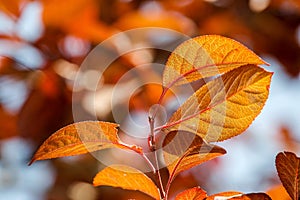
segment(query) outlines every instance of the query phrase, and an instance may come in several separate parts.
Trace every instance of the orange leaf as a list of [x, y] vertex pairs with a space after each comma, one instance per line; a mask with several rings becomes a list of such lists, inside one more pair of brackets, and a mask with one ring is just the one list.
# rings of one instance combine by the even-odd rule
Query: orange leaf
[[207, 196], [206, 192], [199, 187], [196, 187], [189, 189], [182, 192], [175, 197], [175, 200], [202, 200], [206, 198]]
[[29, 164], [30, 164], [37, 160], [41, 160], [54, 158], [68, 156], [72, 156], [109, 148], [116, 147], [128, 149], [135, 151], [139, 153], [143, 150], [135, 146], [128, 146], [121, 143], [118, 137], [117, 132], [117, 124], [105, 122], [93, 121], [83, 121], [85, 122], [80, 122], [69, 125], [59, 130], [52, 135], [41, 145], [37, 151]]
[[[158, 102], [158, 98], [159, 99], [162, 92], [162, 88], [160, 84], [146, 84], [148, 85], [144, 85], [141, 90], [131, 97], [130, 102], [130, 108], [139, 109], [139, 108], [142, 109], [149, 110], [149, 108]], [[164, 97], [164, 101], [168, 100], [169, 98], [173, 96], [173, 95], [171, 92], [171, 90], [168, 90]]]
[[284, 185], [279, 185], [274, 187], [273, 187], [267, 191], [267, 193], [271, 198], [273, 200], [289, 200], [291, 199], [287, 192], [283, 186]]
[[128, 30], [137, 28], [154, 27], [160, 27], [175, 30], [189, 35], [194, 32], [195, 28], [195, 24], [188, 18], [178, 13], [176, 13], [164, 10], [159, 10], [161, 11], [156, 10], [155, 12], [151, 11], [146, 12], [134, 11], [130, 12], [130, 13], [125, 15], [118, 20], [114, 26], [122, 30]]
[[[44, 7], [43, 14], [43, 20], [46, 27], [52, 27], [59, 28], [75, 36], [90, 40], [97, 43], [103, 40], [112, 35], [114, 31], [112, 30], [99, 20], [97, 20], [99, 13], [98, 6], [94, 0], [66, 0], [62, 1], [58, 0], [42, 0], [43, 6]], [[62, 13], [64, 14], [57, 14]]]
[[81, 13], [89, 4], [93, 4], [93, 0], [67, 0], [63, 1], [57, 0], [42, 0], [43, 8], [43, 20], [46, 26], [55, 27], [59, 27], [68, 26], [69, 23], [73, 22], [73, 18], [76, 17], [81, 14]]
[[214, 158], [222, 155], [226, 153], [224, 149], [218, 146], [206, 144], [203, 141], [200, 137], [192, 133], [183, 131], [172, 131], [166, 135], [163, 145], [163, 153], [166, 165], [170, 174], [170, 179], [172, 180], [181, 172], [187, 170], [191, 168]]
[[298, 200], [299, 199], [300, 187], [300, 158], [295, 155], [294, 153], [290, 152], [280, 152], [276, 157], [276, 166], [279, 177], [283, 185], [292, 199], [294, 200]]
[[4, 11], [5, 12], [10, 15], [12, 15], [16, 17], [17, 15], [17, 18], [20, 14], [20, 8], [23, 2], [19, 0], [1, 0], [0, 3], [0, 10]]
[[188, 83], [202, 78], [214, 76], [220, 74], [222, 74], [239, 67], [248, 64], [252, 64], [257, 65], [266, 63], [254, 53], [246, 47], [234, 40], [217, 35], [206, 35], [191, 39], [183, 43], [176, 48], [168, 59], [163, 75], [163, 86], [168, 88], [174, 85], [179, 85]]
[[183, 130], [195, 133], [208, 142], [222, 141], [242, 133], [252, 122], [261, 111], [268, 97], [269, 89], [272, 73], [268, 72], [261, 68], [253, 65], [247, 65], [231, 71], [209, 82], [194, 93], [172, 116], [169, 121], [164, 127], [163, 131]]
[[105, 186], [120, 187], [124, 189], [131, 190], [137, 190], [147, 194], [152, 197], [156, 199], [160, 199], [160, 196], [158, 188], [156, 186], [150, 178], [140, 171], [134, 168], [124, 165], [112, 165], [108, 167], [107, 167], [98, 173], [95, 177], [93, 181], [94, 186]]

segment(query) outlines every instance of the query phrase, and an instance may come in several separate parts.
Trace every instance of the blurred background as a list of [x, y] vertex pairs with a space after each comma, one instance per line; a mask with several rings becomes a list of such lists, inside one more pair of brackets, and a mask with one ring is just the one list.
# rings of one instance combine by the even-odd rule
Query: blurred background
[[[116, 33], [135, 28], [152, 27], [160, 27], [174, 30], [191, 37], [206, 34], [218, 34], [230, 37], [243, 43], [272, 65], [265, 69], [275, 72], [271, 86], [270, 96], [261, 114], [244, 134], [227, 141], [217, 144], [227, 149], [227, 154], [181, 174], [175, 181], [171, 190], [173, 196], [184, 189], [199, 185], [210, 194], [228, 190], [234, 190], [244, 192], [270, 191], [277, 198], [282, 190], [276, 171], [274, 162], [276, 154], [280, 151], [287, 150], [299, 153], [300, 114], [300, 0], [294, 0], [158, 0], [154, 1], [140, 0], [0, 0], [0, 199], [19, 200], [61, 200], [70, 199], [74, 200], [121, 199], [151, 199], [142, 193], [121, 190], [117, 188], [103, 187], [94, 188], [90, 183], [100, 167], [98, 161], [90, 155], [36, 162], [28, 168], [27, 164], [35, 150], [50, 135], [60, 128], [73, 122], [72, 103], [78, 105], [86, 116], [92, 115], [95, 109], [99, 120], [113, 121], [110, 104], [113, 85], [128, 71], [138, 65], [150, 63], [165, 63], [170, 52], [150, 49], [124, 55], [115, 60], [104, 73], [104, 78], [98, 83], [95, 108], [89, 106], [91, 99], [88, 92], [95, 79], [93, 71], [88, 71], [83, 75], [81, 88], [73, 90], [73, 84], [81, 63], [90, 51], [98, 44]], [[133, 119], [146, 119], [148, 108], [157, 102], [161, 89], [159, 85], [148, 84], [138, 89], [129, 99], [129, 105], [124, 105], [122, 98], [118, 100], [118, 107], [129, 106]], [[155, 44], [161, 42], [165, 45], [171, 45], [177, 42], [175, 38], [154, 35], [140, 39], [124, 37], [124, 41], [116, 41], [109, 51], [118, 54], [119, 49]], [[145, 77], [145, 73], [137, 73], [132, 79], [142, 80], [151, 77], [160, 82], [160, 71], [147, 67], [146, 71], [149, 76]], [[164, 103], [172, 104], [171, 94]], [[72, 98], [72, 93], [77, 93], [80, 98]], [[124, 83], [124, 88], [129, 87], [132, 82]], [[123, 116], [124, 124], [129, 116]]]

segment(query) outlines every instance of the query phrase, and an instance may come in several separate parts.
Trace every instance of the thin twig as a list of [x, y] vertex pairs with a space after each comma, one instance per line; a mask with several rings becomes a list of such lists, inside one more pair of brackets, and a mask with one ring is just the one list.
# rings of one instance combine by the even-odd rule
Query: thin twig
[[171, 184], [175, 177], [175, 173], [181, 162], [190, 152], [191, 151], [186, 151], [188, 152], [184, 152], [186, 153], [181, 157], [180, 158], [177, 162], [172, 172], [169, 177], [166, 187], [166, 192], [165, 199], [167, 200], [169, 191]]
[[165, 195], [164, 186], [163, 188], [162, 178], [160, 173], [160, 169], [158, 157], [156, 145], [156, 140], [154, 132], [154, 122], [155, 122], [153, 117], [151, 116], [149, 116], [150, 134], [148, 141], [149, 149], [152, 151], [150, 152], [154, 152], [155, 162], [156, 169], [155, 170], [157, 177], [161, 193], [161, 199], [164, 199]]
[[156, 168], [155, 167], [149, 159], [143, 152], [142, 154], [140, 154], [145, 160], [146, 162], [149, 166], [154, 174], [156, 174]]
[[154, 153], [155, 157], [155, 161], [157, 170], [157, 174], [161, 190], [163, 196], [163, 200], [165, 198], [166, 194], [166, 192], [165, 192], [163, 184], [161, 175], [160, 170], [159, 162], [158, 157], [157, 150], [155, 150]]

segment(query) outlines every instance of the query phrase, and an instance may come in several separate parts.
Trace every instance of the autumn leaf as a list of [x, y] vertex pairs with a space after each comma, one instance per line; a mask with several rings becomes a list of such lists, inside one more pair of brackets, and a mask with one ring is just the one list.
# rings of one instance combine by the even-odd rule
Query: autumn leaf
[[225, 154], [227, 152], [222, 148], [215, 145], [205, 144], [202, 139], [198, 136], [192, 133], [184, 131], [173, 131], [168, 133], [165, 138], [163, 144], [163, 153], [164, 157], [170, 176], [171, 181], [181, 172], [187, 170], [191, 168], [214, 158]]
[[166, 132], [174, 130], [183, 130], [195, 133], [208, 142], [222, 141], [242, 133], [252, 122], [261, 111], [268, 97], [270, 81], [271, 81], [272, 73], [268, 72], [261, 68], [253, 65], [247, 65], [231, 71], [209, 82], [194, 93], [172, 116], [167, 124], [162, 128]]
[[188, 189], [178, 194], [175, 198], [175, 200], [202, 200], [206, 198], [207, 196], [206, 192], [199, 187], [193, 187], [195, 188]]
[[[64, 1], [54, 0], [48, 1], [50, 0], [42, 0], [43, 7], [43, 11], [42, 15], [43, 21], [46, 26], [55, 27], [59, 27], [66, 26], [73, 21], [73, 18], [81, 14], [82, 10], [84, 9], [90, 4], [94, 5], [94, 4], [93, 0], [72, 0], [74, 1], [68, 0]], [[59, 15], [58, 13], [63, 13], [63, 15]]]
[[299, 199], [300, 187], [300, 158], [295, 155], [294, 153], [290, 152], [280, 152], [276, 157], [276, 168], [280, 179], [283, 185], [290, 196], [293, 200], [297, 200]]
[[231, 198], [229, 199], [234, 200], [272, 200], [267, 194], [263, 193], [251, 193], [249, 194], [243, 194], [243, 195]]
[[0, 3], [0, 12], [1, 10], [4, 11], [6, 13], [15, 17], [18, 17], [20, 15], [20, 11], [21, 5], [25, 2], [23, 2], [19, 0], [1, 0]]
[[0, 103], [0, 120], [2, 123], [0, 127], [0, 141], [7, 138], [13, 137], [18, 135], [17, 126], [17, 117], [14, 115], [6, 111]]
[[267, 194], [263, 193], [255, 193], [243, 194], [239, 192], [231, 191], [227, 192], [224, 192], [216, 194], [213, 195], [206, 198], [205, 200], [240, 200], [271, 200], [271, 199]]
[[275, 186], [270, 189], [266, 192], [270, 197], [273, 200], [289, 200], [291, 199], [289, 195], [283, 186], [284, 185], [278, 185], [276, 186]]
[[80, 122], [69, 125], [59, 130], [49, 137], [39, 148], [31, 160], [30, 164], [37, 160], [41, 160], [54, 158], [67, 156], [71, 156], [83, 154], [100, 150], [108, 148], [116, 147], [133, 150], [139, 153], [142, 151], [139, 147], [126, 145], [120, 142], [117, 133], [117, 129], [118, 125], [113, 123], [97, 121], [83, 121], [85, 122]]
[[[129, 103], [130, 108], [141, 109], [149, 110], [150, 107], [157, 103], [158, 99], [159, 99], [162, 92], [162, 88], [161, 85], [157, 84], [146, 84], [148, 85], [144, 85], [141, 90], [131, 97]], [[173, 96], [171, 89], [170, 91], [169, 89], [165, 95], [163, 100], [166, 102], [169, 98]]]
[[[42, 2], [44, 7], [43, 11], [42, 16], [43, 21], [46, 27], [54, 28], [59, 28], [66, 32], [91, 41], [97, 43], [102, 41], [113, 34], [115, 32], [107, 26], [98, 19], [99, 12], [98, 7], [96, 1], [92, 0], [66, 0], [62, 1], [58, 0], [43, 0]], [[64, 13], [61, 15], [56, 13]]]
[[167, 62], [163, 75], [163, 86], [168, 88], [174, 85], [179, 85], [184, 84], [203, 78], [225, 73], [229, 71], [244, 65], [251, 64], [257, 65], [262, 64], [267, 64], [253, 52], [243, 45], [236, 41], [228, 38], [217, 35], [206, 35], [204, 36], [196, 37], [186, 41], [177, 47], [170, 56]]
[[179, 14], [164, 10], [154, 12], [150, 11], [146, 12], [136, 11], [131, 12], [125, 15], [116, 22], [115, 25], [118, 28], [122, 30], [129, 30], [138, 28], [153, 27], [160, 27], [169, 29], [181, 32], [187, 34], [192, 34], [195, 30], [195, 25], [190, 19], [185, 17], [185, 16]]
[[158, 188], [156, 186], [150, 178], [140, 171], [134, 168], [124, 165], [112, 165], [108, 167], [107, 167], [101, 171], [94, 177], [93, 184], [95, 186], [105, 186], [120, 187], [124, 189], [131, 190], [137, 190], [149, 195], [150, 196], [156, 199], [160, 199], [160, 196]]
[[[221, 199], [222, 197], [222, 200], [225, 200], [230, 199], [234, 197], [238, 197], [242, 196], [242, 193], [241, 192], [231, 191], [226, 191], [228, 192], [223, 192], [212, 195], [206, 198], [205, 200], [210, 200]], [[228, 198], [223, 198], [226, 197]]]

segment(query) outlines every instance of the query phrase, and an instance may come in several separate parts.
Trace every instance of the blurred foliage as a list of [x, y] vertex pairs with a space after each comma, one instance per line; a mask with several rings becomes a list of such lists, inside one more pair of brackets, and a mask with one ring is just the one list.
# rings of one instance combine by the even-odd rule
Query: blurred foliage
[[[32, 141], [36, 148], [44, 139], [60, 128], [72, 122], [72, 85], [75, 79], [72, 73], [77, 72], [81, 63], [90, 50], [99, 43], [116, 33], [134, 28], [155, 26], [173, 29], [189, 36], [208, 34], [218, 34], [230, 37], [243, 43], [262, 56], [270, 56], [279, 61], [291, 77], [299, 77], [300, 67], [300, 0], [264, 0], [260, 1], [252, 0], [184, 0], [180, 1], [168, 0], [153, 1], [141, 0], [38, 0], [1, 0], [0, 5], [1, 22], [0, 27], [0, 86], [4, 87], [8, 79], [23, 84], [26, 91], [22, 99], [13, 99], [21, 102], [21, 107], [11, 111], [6, 107], [11, 103], [4, 94], [0, 95], [0, 140], [14, 136], [20, 136]], [[82, 181], [91, 182], [92, 175], [97, 171], [94, 159], [84, 158], [75, 161], [80, 164], [71, 164], [61, 161], [53, 162], [58, 172], [56, 183], [49, 193], [49, 199], [69, 199], [66, 192], [69, 186], [76, 181]], [[104, 86], [116, 83], [120, 77], [136, 65], [144, 62], [143, 54], [136, 56], [124, 55], [114, 62], [104, 75]], [[147, 109], [154, 101], [159, 91], [151, 86], [146, 86], [144, 91], [137, 94], [130, 100], [130, 110]], [[147, 199], [141, 194], [128, 192], [110, 188], [97, 188], [98, 199], [126, 199], [130, 198]], [[37, 29], [30, 30], [30, 21], [21, 26], [28, 8], [33, 5], [38, 5], [38, 9], [29, 10], [41, 18], [41, 23]], [[152, 61], [161, 60], [165, 61], [170, 52], [150, 51]], [[192, 177], [188, 176], [177, 178], [182, 184], [174, 184], [177, 190], [181, 190], [182, 185], [197, 184], [195, 180], [187, 181]], [[102, 120], [112, 120], [109, 112], [104, 116], [98, 116]], [[283, 129], [282, 134], [284, 138], [288, 140], [287, 130]], [[146, 96], [151, 96], [146, 105], [142, 105]], [[144, 73], [139, 73], [139, 79], [145, 79]], [[138, 45], [137, 41], [131, 41], [131, 45]], [[88, 111], [82, 108], [83, 112], [89, 115]], [[33, 52], [28, 59], [28, 51]], [[145, 40], [144, 44], [154, 42]], [[112, 52], [118, 53], [117, 47]], [[153, 74], [150, 68], [148, 73]], [[37, 13], [40, 8], [41, 14]], [[13, 93], [15, 88], [10, 89]]]

